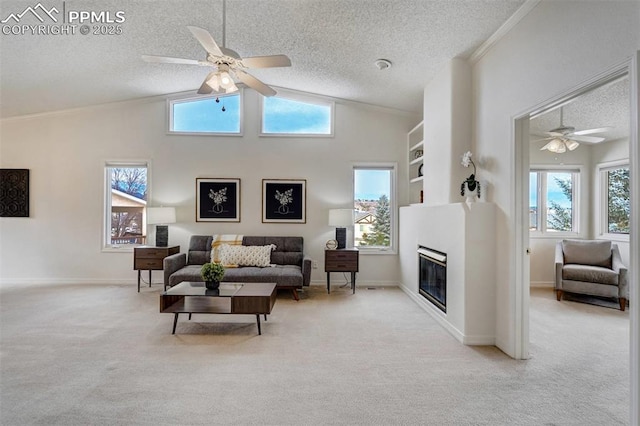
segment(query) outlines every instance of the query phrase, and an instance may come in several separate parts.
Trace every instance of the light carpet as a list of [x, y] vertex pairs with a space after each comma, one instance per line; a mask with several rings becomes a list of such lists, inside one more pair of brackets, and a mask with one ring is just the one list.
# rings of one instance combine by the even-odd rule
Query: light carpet
[[629, 319], [628, 312], [565, 301], [557, 302], [551, 289], [533, 289], [531, 308], [531, 360], [515, 361], [494, 347], [472, 347], [461, 345], [398, 288], [358, 289], [354, 296], [349, 289], [334, 288], [329, 296], [323, 286], [311, 286], [296, 303], [287, 292], [280, 293], [273, 311], [258, 337], [254, 316], [194, 315], [190, 322], [181, 317], [176, 335], [171, 335], [173, 315], [159, 313], [160, 285], [137, 292], [133, 285], [59, 285], [51, 286], [6, 287], [1, 290], [0, 420], [3, 425], [316, 425], [614, 425], [629, 423]]

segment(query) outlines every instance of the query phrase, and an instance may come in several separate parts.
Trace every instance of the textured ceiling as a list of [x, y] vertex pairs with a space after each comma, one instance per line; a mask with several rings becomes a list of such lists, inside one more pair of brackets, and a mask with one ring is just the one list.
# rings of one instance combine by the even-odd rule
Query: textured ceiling
[[[616, 140], [629, 138], [630, 124], [630, 112], [629, 81], [627, 77], [612, 83], [595, 89], [576, 98], [563, 106], [563, 125], [575, 127], [576, 131], [595, 128], [608, 127], [613, 128], [605, 132], [586, 136], [606, 137], [602, 143]], [[530, 123], [530, 133], [534, 136], [530, 139], [535, 140], [540, 137], [534, 135], [544, 135], [543, 133], [560, 126], [560, 107], [533, 119]], [[541, 147], [544, 143], [538, 142]]]
[[[226, 46], [245, 56], [285, 54], [291, 58], [292, 68], [254, 70], [253, 74], [266, 84], [421, 113], [423, 87], [450, 58], [469, 56], [523, 4], [522, 0], [227, 0]], [[206, 67], [145, 63], [139, 57], [144, 54], [204, 59], [203, 50], [187, 29], [188, 24], [209, 30], [218, 43], [222, 45], [222, 0], [184, 1], [43, 0], [43, 6], [70, 10], [125, 12], [121, 35], [68, 35], [0, 35], [0, 117], [6, 117], [86, 106], [198, 89], [208, 71]], [[38, 0], [0, 1], [0, 20], [37, 4]], [[379, 58], [389, 59], [393, 64], [391, 69], [380, 71], [372, 64]], [[39, 24], [33, 16], [25, 15], [20, 24]]]

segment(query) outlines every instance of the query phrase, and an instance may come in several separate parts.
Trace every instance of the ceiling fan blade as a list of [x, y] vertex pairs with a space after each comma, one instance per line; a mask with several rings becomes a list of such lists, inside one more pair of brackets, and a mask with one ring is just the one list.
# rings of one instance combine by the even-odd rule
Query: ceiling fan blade
[[223, 56], [223, 54], [219, 47], [211, 35], [207, 30], [198, 27], [192, 26], [187, 27], [207, 52], [215, 56]]
[[208, 82], [216, 73], [216, 71], [211, 71], [205, 78], [202, 84], [197, 92], [199, 94], [208, 94], [213, 93], [214, 89], [210, 84], [209, 86]]
[[578, 131], [571, 133], [574, 135], [586, 135], [596, 133], [600, 133], [608, 131], [613, 129], [613, 127], [604, 127], [600, 128], [597, 128], [584, 130]]
[[200, 61], [196, 60], [179, 58], [167, 57], [162, 56], [146, 55], [142, 55], [142, 59], [147, 62], [158, 63], [166, 63], [181, 64], [196, 65], [200, 65]]
[[243, 58], [242, 61], [243, 65], [248, 68], [259, 68], [282, 67], [287, 67], [291, 66], [291, 62], [289, 58], [285, 55], [272, 55], [270, 56], [259, 56]]
[[552, 137], [546, 137], [548, 138], [544, 138], [533, 140], [532, 139], [531, 143], [542, 142], [540, 141], [550, 140], [554, 138]]
[[274, 96], [276, 93], [276, 91], [256, 78], [245, 72], [239, 69], [235, 69], [235, 73], [238, 79], [248, 86], [260, 93], [266, 97]]
[[577, 136], [573, 135], [569, 138], [571, 139], [582, 142], [591, 143], [596, 143], [604, 141], [606, 139], [603, 137], [581, 136]]

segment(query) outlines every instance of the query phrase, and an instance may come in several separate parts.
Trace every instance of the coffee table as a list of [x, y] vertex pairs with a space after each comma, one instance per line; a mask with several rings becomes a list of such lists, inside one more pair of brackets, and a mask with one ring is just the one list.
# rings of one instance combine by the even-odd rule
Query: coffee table
[[160, 297], [160, 313], [175, 313], [172, 334], [175, 334], [179, 313], [188, 313], [190, 320], [193, 313], [206, 314], [256, 314], [258, 334], [261, 335], [260, 315], [263, 314], [266, 322], [267, 317], [276, 302], [276, 283], [221, 283], [218, 290], [208, 290], [203, 282], [182, 282], [162, 293]]

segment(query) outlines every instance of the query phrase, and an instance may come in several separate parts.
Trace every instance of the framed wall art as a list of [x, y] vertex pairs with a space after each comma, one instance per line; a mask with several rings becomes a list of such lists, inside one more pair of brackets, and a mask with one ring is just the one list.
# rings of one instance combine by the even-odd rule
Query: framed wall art
[[196, 178], [196, 222], [240, 222], [240, 178]]
[[262, 223], [306, 223], [306, 180], [302, 179], [295, 180], [281, 179], [262, 179]]
[[0, 217], [29, 217], [29, 169], [0, 169]]

